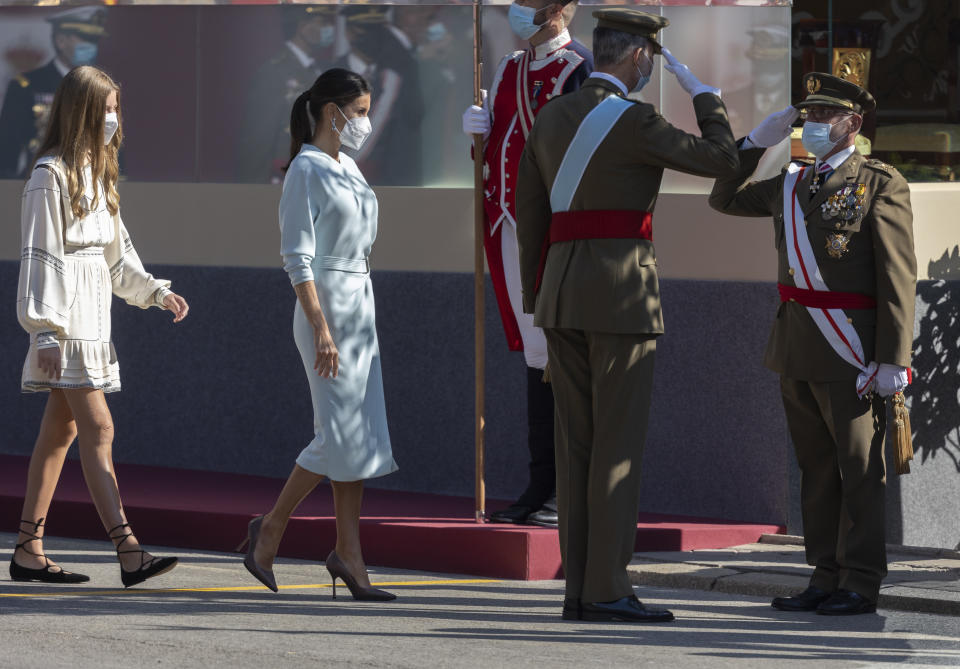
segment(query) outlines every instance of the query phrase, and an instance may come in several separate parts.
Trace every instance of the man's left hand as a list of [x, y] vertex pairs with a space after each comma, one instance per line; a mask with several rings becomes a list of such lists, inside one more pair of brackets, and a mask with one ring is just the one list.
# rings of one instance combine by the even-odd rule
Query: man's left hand
[[880, 363], [875, 380], [877, 394], [883, 397], [888, 397], [898, 392], [902, 392], [907, 386], [909, 382], [908, 372], [907, 368], [892, 364]]

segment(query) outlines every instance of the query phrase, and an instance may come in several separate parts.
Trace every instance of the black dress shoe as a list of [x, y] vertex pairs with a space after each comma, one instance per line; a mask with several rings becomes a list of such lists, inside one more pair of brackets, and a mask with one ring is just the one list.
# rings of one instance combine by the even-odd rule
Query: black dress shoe
[[523, 524], [527, 519], [536, 509], [532, 507], [516, 504], [514, 504], [506, 509], [491, 513], [490, 518], [490, 522], [498, 523], [517, 524]]
[[583, 603], [581, 607], [581, 619], [588, 621], [634, 622], [646, 623], [651, 622], [668, 622], [674, 620], [674, 616], [670, 611], [646, 608], [634, 595], [631, 595], [611, 602], [597, 603]]
[[528, 516], [525, 524], [551, 528], [558, 528], [558, 514], [556, 510], [544, 507]]
[[854, 615], [866, 613], [874, 613], [876, 610], [876, 603], [872, 602], [856, 592], [840, 589], [834, 593], [816, 608], [816, 613], [824, 615]]
[[565, 597], [563, 605], [562, 620], [582, 620], [581, 605], [580, 600], [576, 598]]
[[788, 597], [777, 597], [773, 599], [771, 604], [773, 608], [785, 611], [813, 611], [817, 609], [819, 605], [831, 597], [831, 593], [820, 589], [810, 585], [808, 588], [799, 594]]

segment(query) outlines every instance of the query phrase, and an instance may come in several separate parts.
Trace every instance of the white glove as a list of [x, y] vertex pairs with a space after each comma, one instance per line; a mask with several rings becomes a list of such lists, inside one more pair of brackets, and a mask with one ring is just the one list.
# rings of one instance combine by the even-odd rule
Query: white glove
[[902, 392], [908, 386], [908, 372], [907, 368], [896, 365], [881, 363], [878, 369], [875, 381], [876, 385], [875, 392], [883, 397], [888, 397], [898, 392]]
[[775, 146], [791, 135], [792, 124], [799, 116], [799, 111], [791, 105], [782, 110], [769, 115], [755, 128], [749, 133], [742, 148], [765, 148]]
[[711, 93], [720, 97], [721, 92], [720, 89], [701, 83], [692, 73], [687, 66], [679, 62], [668, 49], [664, 47], [662, 53], [666, 61], [665, 69], [675, 75], [679, 83], [693, 98], [702, 93]]
[[491, 131], [491, 124], [490, 115], [486, 105], [487, 98], [487, 94], [486, 90], [481, 89], [481, 94], [482, 106], [472, 105], [465, 110], [462, 117], [462, 124], [463, 132], [468, 135], [480, 134], [485, 137]]

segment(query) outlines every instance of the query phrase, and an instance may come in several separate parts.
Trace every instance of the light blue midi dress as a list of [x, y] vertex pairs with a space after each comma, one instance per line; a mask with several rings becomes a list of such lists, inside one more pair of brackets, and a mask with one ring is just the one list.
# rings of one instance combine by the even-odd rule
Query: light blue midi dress
[[294, 310], [293, 334], [309, 381], [314, 413], [314, 437], [296, 460], [302, 468], [335, 481], [355, 481], [387, 475], [398, 469], [393, 457], [386, 416], [373, 293], [368, 259], [377, 231], [378, 206], [376, 197], [352, 159], [341, 152], [338, 160], [312, 145], [306, 143], [290, 165], [284, 180], [279, 210], [283, 264], [293, 286], [314, 280], [319, 301], [339, 352], [339, 377], [323, 379], [314, 368], [316, 357], [312, 327], [298, 302]]

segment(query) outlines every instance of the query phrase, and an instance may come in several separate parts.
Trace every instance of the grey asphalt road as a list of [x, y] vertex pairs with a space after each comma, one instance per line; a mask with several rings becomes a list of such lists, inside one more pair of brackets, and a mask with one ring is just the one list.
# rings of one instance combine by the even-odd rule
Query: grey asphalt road
[[[621, 667], [762, 667], [884, 667], [896, 662], [920, 666], [960, 666], [960, 618], [893, 611], [844, 619], [771, 610], [768, 599], [711, 592], [642, 588], [637, 593], [647, 603], [672, 609], [678, 620], [670, 624], [649, 625], [561, 622], [562, 583], [505, 581], [371, 568], [372, 581], [398, 593], [398, 601], [384, 604], [353, 602], [343, 588], [332, 601], [329, 578], [319, 562], [280, 560], [275, 570], [282, 589], [276, 595], [259, 586], [242, 568], [239, 555], [158, 549], [157, 553], [182, 557], [180, 567], [136, 589], [121, 590], [118, 566], [108, 543], [49, 538], [46, 549], [67, 567], [91, 575], [91, 583], [72, 587], [16, 583], [0, 577], [0, 668], [81, 668], [146, 667], [269, 669], [276, 667]], [[12, 546], [14, 534], [0, 534], [0, 546]]]

